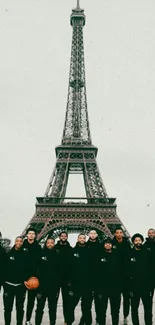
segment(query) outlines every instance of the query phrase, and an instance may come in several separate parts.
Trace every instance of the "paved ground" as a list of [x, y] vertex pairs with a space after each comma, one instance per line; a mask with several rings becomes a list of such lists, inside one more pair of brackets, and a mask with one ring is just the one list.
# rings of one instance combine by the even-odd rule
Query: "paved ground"
[[[64, 319], [63, 321], [62, 310], [62, 304], [61, 297], [60, 297], [58, 302], [57, 319], [57, 325], [63, 325]], [[49, 325], [48, 310], [47, 305], [45, 308], [42, 325]], [[4, 324], [3, 315], [3, 306], [2, 299], [2, 295], [1, 293], [0, 300], [0, 325], [2, 325]], [[80, 305], [78, 305], [76, 309], [76, 320], [74, 324], [75, 325], [77, 325], [81, 316], [80, 307]], [[144, 325], [143, 314], [143, 308], [141, 304], [140, 305], [139, 309], [140, 317], [140, 325]], [[111, 324], [110, 311], [108, 306], [107, 317], [107, 325], [109, 325]], [[12, 325], [15, 325], [15, 312], [13, 309], [12, 318]], [[122, 308], [121, 307], [120, 314], [120, 325], [123, 324], [122, 312]], [[154, 301], [153, 307], [154, 317], [154, 324], [155, 322], [155, 299]], [[95, 320], [94, 305], [92, 311], [93, 311], [93, 315], [94, 323], [95, 325]], [[33, 313], [32, 321], [32, 325], [35, 325], [34, 318], [34, 314], [36, 313]], [[129, 319], [131, 323], [131, 318], [129, 318]]]

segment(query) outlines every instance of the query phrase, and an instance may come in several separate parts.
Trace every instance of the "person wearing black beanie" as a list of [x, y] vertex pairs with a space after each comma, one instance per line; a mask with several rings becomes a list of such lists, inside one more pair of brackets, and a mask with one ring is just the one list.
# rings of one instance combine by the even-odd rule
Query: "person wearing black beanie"
[[[142, 244], [144, 241], [144, 237], [139, 233], [135, 233], [132, 237], [131, 239], [133, 244], [134, 244], [135, 238], [140, 238]], [[139, 243], [138, 244], [139, 246]]]
[[133, 325], [139, 324], [139, 320], [138, 309], [141, 298], [144, 308], [144, 313], [145, 325], [152, 325], [152, 295], [151, 291], [152, 285], [152, 277], [149, 270], [152, 270], [151, 252], [145, 249], [143, 243], [144, 239], [142, 235], [138, 233], [133, 235], [132, 240], [134, 246], [131, 252], [131, 255], [129, 260], [128, 267], [130, 278], [130, 285], [131, 305], [131, 309], [132, 321]]

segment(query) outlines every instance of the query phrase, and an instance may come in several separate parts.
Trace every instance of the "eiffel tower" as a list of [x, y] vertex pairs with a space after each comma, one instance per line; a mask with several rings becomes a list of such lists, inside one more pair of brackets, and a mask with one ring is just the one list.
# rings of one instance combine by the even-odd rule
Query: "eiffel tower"
[[[37, 229], [39, 241], [44, 241], [47, 236], [51, 234], [56, 238], [61, 230], [66, 230], [70, 233], [75, 233], [83, 231], [87, 234], [91, 228], [96, 229], [102, 237], [107, 236], [113, 237], [114, 230], [117, 226], [121, 226], [125, 236], [130, 236], [118, 217], [116, 211], [116, 206], [115, 199], [108, 196], [102, 180], [96, 159], [98, 149], [92, 143], [90, 131], [87, 107], [85, 71], [84, 54], [83, 29], [86, 19], [83, 9], [80, 8], [79, 0], [77, 0], [77, 7], [71, 11], [70, 23], [73, 29], [70, 68], [67, 106], [65, 120], [61, 145], [55, 148], [56, 154], [56, 163], [44, 196], [36, 198], [36, 211], [30, 222], [24, 232], [30, 225]], [[70, 198], [66, 198], [66, 192], [69, 175], [73, 173], [76, 174], [82, 173], [86, 193], [86, 197]]]

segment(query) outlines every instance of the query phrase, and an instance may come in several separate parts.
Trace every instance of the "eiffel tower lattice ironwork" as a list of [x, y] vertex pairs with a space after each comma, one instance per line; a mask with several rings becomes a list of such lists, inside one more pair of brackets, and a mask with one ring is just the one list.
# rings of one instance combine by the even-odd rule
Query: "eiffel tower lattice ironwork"
[[[77, 6], [72, 11], [70, 22], [73, 29], [69, 81], [68, 96], [65, 121], [61, 145], [56, 148], [56, 163], [50, 180], [44, 196], [42, 197], [37, 197], [36, 207], [36, 211], [27, 227], [34, 226], [38, 231], [38, 240], [44, 240], [51, 232], [54, 237], [57, 237], [59, 231], [64, 229], [70, 232], [75, 232], [84, 231], [87, 233], [91, 227], [104, 235], [112, 236], [116, 226], [121, 226], [126, 236], [129, 235], [117, 215], [116, 210], [115, 198], [108, 197], [107, 193], [102, 180], [96, 160], [97, 152], [97, 147], [93, 146], [90, 133], [87, 105], [85, 73], [83, 33], [83, 28], [85, 24], [85, 17], [84, 10], [80, 8], [79, 0], [77, 0]], [[69, 174], [72, 173], [78, 174], [79, 172], [83, 174], [84, 183], [86, 192], [86, 198], [66, 198], [66, 192]]]

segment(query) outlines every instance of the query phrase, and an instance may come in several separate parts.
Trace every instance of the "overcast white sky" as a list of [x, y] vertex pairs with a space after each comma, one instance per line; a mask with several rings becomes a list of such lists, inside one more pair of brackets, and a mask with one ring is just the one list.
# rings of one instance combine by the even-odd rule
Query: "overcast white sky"
[[[145, 235], [148, 227], [155, 227], [155, 21], [154, 17], [155, 9], [155, 0], [81, 0], [81, 7], [84, 8], [87, 20], [84, 29], [84, 37], [88, 108], [93, 144], [99, 147], [98, 158], [98, 164], [109, 196], [117, 198], [118, 214], [123, 223], [131, 234], [138, 231]], [[43, 196], [55, 163], [55, 146], [60, 144], [66, 107], [72, 31], [69, 21], [71, 10], [76, 5], [76, 0], [0, 0], [0, 130], [0, 229], [4, 235], [12, 238], [21, 233], [31, 218], [35, 210], [35, 196]], [[70, 190], [72, 195], [75, 187], [70, 183]], [[83, 193], [78, 185], [79, 195]]]

